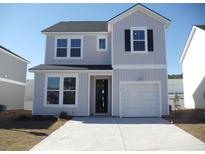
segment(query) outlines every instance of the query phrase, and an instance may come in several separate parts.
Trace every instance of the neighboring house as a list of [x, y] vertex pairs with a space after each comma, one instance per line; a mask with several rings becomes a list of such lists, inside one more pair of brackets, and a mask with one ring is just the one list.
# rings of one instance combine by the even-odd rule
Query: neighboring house
[[107, 21], [82, 21], [60, 22], [42, 31], [46, 36], [45, 64], [39, 65], [30, 69], [30, 71], [35, 73], [33, 115], [51, 114], [55, 115], [62, 111], [66, 111], [70, 115], [79, 116], [102, 115], [107, 115], [125, 117], [145, 117], [147, 116], [158, 117], [169, 114], [168, 103], [167, 80], [167, 69], [165, 41], [165, 29], [169, 26], [170, 20], [149, 9], [141, 4], [137, 4]]
[[205, 53], [205, 47], [204, 43], [205, 37], [205, 25], [197, 25], [193, 26], [181, 57], [180, 62], [182, 65], [183, 74], [184, 92], [184, 102], [185, 108], [205, 108], [205, 68], [204, 70], [205, 64], [205, 59], [204, 61]]
[[8, 110], [9, 109], [24, 109], [24, 99], [26, 79], [27, 65], [30, 62], [25, 59], [12, 52], [4, 47], [0, 45], [0, 104], [2, 105], [6, 105]]
[[[175, 110], [176, 105], [179, 105], [178, 108], [183, 109], [184, 107], [184, 100], [183, 85], [183, 79], [168, 79], [168, 90], [169, 106], [170, 104], [172, 106], [172, 110]], [[178, 101], [175, 102], [177, 103], [174, 103], [174, 100], [177, 100], [176, 97], [178, 97]]]
[[25, 92], [25, 96], [24, 109], [27, 110], [32, 110], [33, 102], [33, 97], [32, 99], [33, 95], [33, 86], [34, 80], [30, 79], [28, 80], [26, 80]]

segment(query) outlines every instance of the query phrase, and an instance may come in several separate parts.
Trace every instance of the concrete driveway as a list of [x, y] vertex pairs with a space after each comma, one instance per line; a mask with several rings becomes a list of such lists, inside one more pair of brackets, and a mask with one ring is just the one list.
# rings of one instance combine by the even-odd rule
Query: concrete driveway
[[30, 150], [89, 150], [113, 150], [117, 151], [132, 150], [205, 150], [205, 144], [201, 141], [177, 127], [160, 118], [122, 118], [100, 117], [86, 117], [82, 118], [74, 118], [61, 127], [41, 142]]

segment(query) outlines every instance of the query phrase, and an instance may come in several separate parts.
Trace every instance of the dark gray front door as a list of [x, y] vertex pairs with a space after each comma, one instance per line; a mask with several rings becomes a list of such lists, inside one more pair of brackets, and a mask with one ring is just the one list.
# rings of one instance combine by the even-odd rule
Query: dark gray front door
[[108, 80], [106, 79], [96, 79], [96, 102], [95, 109], [96, 113], [102, 113], [100, 114], [107, 113], [108, 113]]

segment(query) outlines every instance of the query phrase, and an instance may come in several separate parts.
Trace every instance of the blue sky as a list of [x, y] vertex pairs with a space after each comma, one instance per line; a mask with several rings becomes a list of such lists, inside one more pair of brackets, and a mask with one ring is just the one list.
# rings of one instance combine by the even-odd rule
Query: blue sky
[[[14, 52], [27, 59], [32, 63], [28, 65], [28, 68], [40, 64], [44, 63], [45, 43], [45, 37], [40, 31], [60, 21], [81, 20], [81, 21], [88, 20], [107, 20], [120, 13], [135, 4], [0, 4], [0, 44], [4, 46]], [[172, 20], [172, 24], [170, 26], [166, 31], [166, 42], [168, 65], [168, 73], [171, 74], [181, 73], [181, 65], [179, 64], [179, 60], [190, 31], [192, 26], [196, 24], [205, 24], [205, 4], [152, 4], [144, 3], [144, 5], [168, 18]], [[33, 78], [33, 73], [28, 73], [26, 78]]]

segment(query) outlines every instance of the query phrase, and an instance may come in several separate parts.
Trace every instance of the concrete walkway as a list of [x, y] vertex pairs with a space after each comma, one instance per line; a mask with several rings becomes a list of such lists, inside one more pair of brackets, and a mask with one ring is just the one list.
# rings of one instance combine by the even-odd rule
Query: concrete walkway
[[93, 117], [86, 117], [82, 118], [74, 118], [61, 127], [41, 142], [30, 150], [78, 150], [113, 150], [117, 151], [126, 150], [205, 150], [205, 144], [201, 141], [177, 127], [160, 118], [127, 118]]

